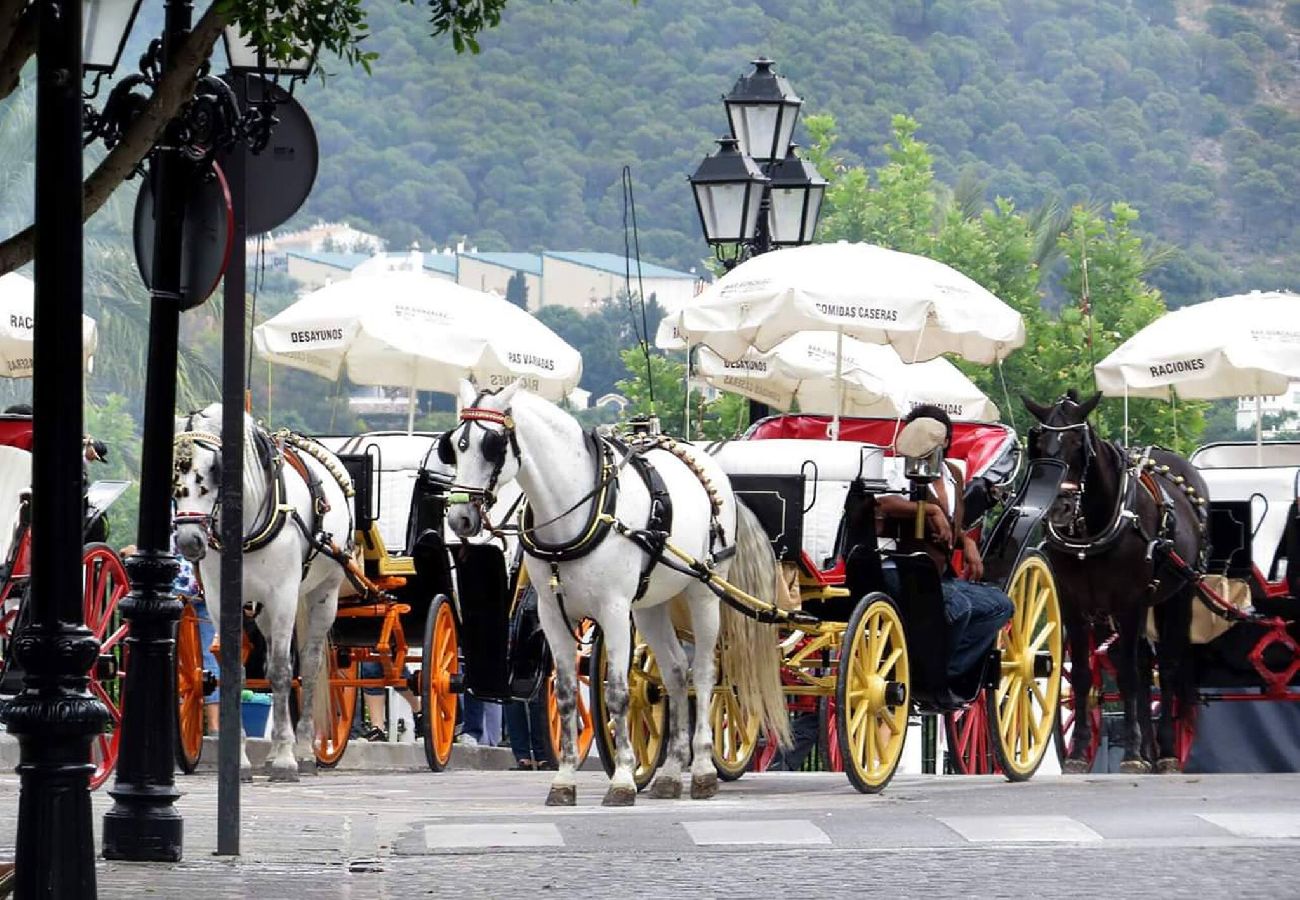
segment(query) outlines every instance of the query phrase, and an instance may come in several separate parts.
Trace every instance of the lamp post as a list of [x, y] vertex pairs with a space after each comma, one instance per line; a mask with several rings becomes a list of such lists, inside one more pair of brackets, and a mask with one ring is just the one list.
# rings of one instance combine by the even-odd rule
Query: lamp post
[[[802, 103], [785, 78], [775, 73], [771, 59], [761, 58], [753, 61], [754, 71], [741, 76], [723, 100], [732, 134], [718, 141], [719, 151], [705, 158], [690, 179], [704, 237], [725, 269], [729, 270], [746, 259], [779, 247], [812, 243], [827, 183], [810, 163], [797, 157], [792, 139]], [[750, 422], [768, 414], [766, 405], [750, 400]]]
[[[103, 857], [139, 861], [179, 861], [183, 847], [183, 825], [173, 773], [177, 700], [175, 682], [175, 633], [182, 606], [171, 590], [179, 565], [171, 551], [172, 443], [176, 397], [176, 371], [180, 312], [207, 299], [183, 290], [181, 253], [187, 200], [193, 180], [210, 176], [214, 152], [245, 142], [263, 147], [275, 118], [263, 104], [244, 111], [230, 86], [202, 71], [198, 77], [194, 95], [165, 127], [162, 138], [151, 150], [149, 172], [154, 200], [154, 238], [149, 283], [151, 296], [143, 427], [137, 552], [126, 561], [132, 589], [119, 606], [129, 625], [125, 651], [129, 659], [123, 689], [120, 753], [114, 785], [109, 792], [115, 802], [103, 819]], [[102, 138], [110, 146], [118, 141], [179, 52], [191, 28], [192, 0], [166, 0], [164, 31], [141, 60], [141, 74], [125, 79], [112, 90], [101, 113], [88, 112], [86, 125], [87, 141]], [[242, 519], [227, 512], [223, 519], [239, 528]], [[238, 454], [242, 439], [228, 442]], [[237, 496], [230, 501], [237, 511], [242, 505]], [[227, 648], [238, 654], [238, 638]], [[86, 0], [118, 4], [128, 0]], [[237, 617], [239, 603], [229, 604]], [[232, 417], [242, 429], [241, 416]]]
[[29, 620], [14, 637], [11, 651], [24, 672], [24, 690], [4, 708], [5, 721], [20, 743], [20, 793], [15, 861], [19, 897], [95, 897], [96, 887], [90, 796], [90, 742], [107, 722], [107, 711], [87, 692], [89, 668], [97, 661], [99, 644], [85, 626], [79, 558], [82, 541], [82, 346], [67, 339], [66, 327], [81, 320], [82, 308], [82, 0], [41, 0], [38, 27], [35, 201], [36, 225], [35, 281], [33, 469], [31, 526], [33, 530]]

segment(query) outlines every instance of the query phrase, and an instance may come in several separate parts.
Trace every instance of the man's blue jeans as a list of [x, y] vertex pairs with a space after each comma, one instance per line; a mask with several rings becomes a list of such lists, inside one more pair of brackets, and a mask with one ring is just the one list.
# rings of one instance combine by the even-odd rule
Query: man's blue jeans
[[1014, 607], [1007, 595], [994, 585], [947, 578], [941, 583], [945, 604], [945, 615], [949, 626], [950, 654], [948, 665], [948, 678], [968, 673], [990, 649], [998, 632], [1014, 613]]

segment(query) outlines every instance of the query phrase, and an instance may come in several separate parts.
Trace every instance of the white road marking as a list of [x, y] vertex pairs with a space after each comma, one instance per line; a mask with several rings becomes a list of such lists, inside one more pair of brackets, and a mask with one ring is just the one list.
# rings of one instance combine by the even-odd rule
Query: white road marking
[[830, 845], [830, 838], [821, 829], [806, 820], [711, 820], [681, 823], [696, 845], [745, 845], [764, 844], [787, 845]]
[[449, 825], [425, 825], [425, 846], [430, 849], [504, 847], [564, 846], [564, 841], [556, 825], [552, 823], [524, 824], [465, 824]]
[[1035, 842], [1083, 843], [1101, 841], [1103, 837], [1084, 824], [1065, 816], [1036, 816], [978, 816], [940, 817], [940, 821], [955, 831], [968, 841], [984, 843], [1026, 843]]
[[1252, 838], [1300, 838], [1300, 814], [1290, 813], [1200, 813], [1198, 817], [1239, 837]]

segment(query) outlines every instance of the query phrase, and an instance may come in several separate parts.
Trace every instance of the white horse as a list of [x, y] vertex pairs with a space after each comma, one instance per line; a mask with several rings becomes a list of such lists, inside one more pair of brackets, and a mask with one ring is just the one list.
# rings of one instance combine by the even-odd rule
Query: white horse
[[[313, 718], [323, 722], [329, 674], [322, 654], [336, 613], [343, 568], [319, 548], [332, 541], [346, 553], [353, 547], [351, 480], [335, 456], [318, 445], [295, 453], [316, 484], [313, 488], [264, 432], [245, 413], [243, 460], [243, 604], [255, 611], [255, 620], [268, 645], [267, 671], [272, 690], [272, 742], [267, 761], [272, 781], [296, 781], [300, 770], [315, 771]], [[174, 481], [177, 547], [186, 560], [196, 563], [213, 620], [220, 621], [220, 510], [219, 506], [222, 406], [214, 403], [200, 412], [177, 418]], [[302, 711], [295, 736], [289, 709], [292, 672], [291, 643], [297, 637]], [[251, 770], [241, 733], [241, 776], [251, 777]]]
[[[632, 618], [656, 656], [669, 697], [669, 742], [666, 760], [652, 787], [651, 797], [680, 798], [684, 768], [691, 766], [691, 798], [706, 799], [718, 791], [709, 708], [715, 681], [715, 648], [721, 635], [722, 665], [737, 688], [744, 709], [760, 714], [764, 726], [788, 742], [788, 719], [781, 686], [778, 638], [774, 630], [724, 604], [696, 577], [660, 564], [652, 569], [641, 596], [637, 597], [648, 553], [618, 530], [595, 531], [600, 480], [617, 482], [614, 518], [631, 529], [646, 529], [651, 513], [651, 492], [633, 465], [622, 465], [623, 451], [598, 451], [574, 417], [514, 384], [492, 395], [461, 382], [462, 424], [444, 438], [439, 455], [457, 462], [456, 490], [470, 497], [449, 507], [448, 524], [462, 538], [479, 532], [497, 487], [517, 478], [529, 505], [523, 538], [527, 571], [538, 593], [540, 619], [555, 662], [557, 703], [562, 719], [560, 763], [546, 805], [576, 804], [577, 685], [573, 630], [583, 617], [592, 617], [600, 627], [609, 659], [606, 694], [614, 725], [615, 769], [603, 803], [612, 806], [633, 805], [636, 791], [627, 713]], [[680, 444], [677, 449], [691, 464], [664, 448], [645, 453], [672, 499], [671, 542], [700, 561], [714, 561], [713, 572], [755, 597], [774, 598], [778, 574], [770, 544], [753, 513], [735, 500], [728, 478], [713, 458]], [[689, 610], [694, 651], [691, 679], [697, 705], [693, 741], [688, 740], [687, 658], [670, 617], [671, 600], [681, 598]], [[555, 553], [577, 557], [555, 562]]]

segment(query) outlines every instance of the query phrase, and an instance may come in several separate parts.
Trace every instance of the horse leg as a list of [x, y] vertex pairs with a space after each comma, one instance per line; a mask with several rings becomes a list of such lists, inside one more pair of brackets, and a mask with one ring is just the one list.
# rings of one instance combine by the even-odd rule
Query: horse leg
[[573, 637], [553, 599], [539, 588], [539, 618], [550, 649], [555, 668], [555, 695], [561, 723], [558, 766], [545, 802], [547, 806], [574, 806], [576, 801], [577, 739], [577, 687], [576, 654], [572, 651]]
[[324, 655], [328, 635], [336, 610], [337, 586], [326, 583], [298, 601], [301, 605], [298, 626], [301, 696], [300, 715], [295, 734], [294, 754], [299, 771], [311, 774], [316, 772], [315, 743], [317, 726], [329, 728], [331, 723], [316, 720], [328, 716], [329, 670]]
[[1080, 615], [1070, 615], [1066, 626], [1070, 649], [1071, 659], [1070, 683], [1074, 708], [1072, 743], [1068, 757], [1062, 765], [1063, 774], [1085, 774], [1091, 769], [1092, 761], [1088, 756], [1092, 740], [1092, 727], [1089, 712], [1092, 684], [1091, 634], [1092, 628]]
[[683, 771], [690, 762], [689, 713], [686, 682], [688, 663], [686, 655], [676, 635], [670, 614], [670, 601], [642, 610], [632, 612], [637, 627], [648, 643], [658, 661], [662, 678], [668, 694], [669, 740], [665, 762], [651, 789], [650, 797], [661, 799], [676, 799], [681, 796]]
[[629, 703], [629, 687], [628, 680], [631, 652], [630, 610], [627, 605], [620, 605], [621, 609], [606, 608], [606, 615], [598, 619], [605, 647], [607, 661], [605, 691], [608, 712], [613, 720], [615, 768], [610, 785], [602, 801], [604, 806], [629, 806], [634, 804], [637, 792], [634, 776], [635, 758], [631, 745], [628, 715]]
[[1176, 774], [1182, 771], [1182, 761], [1179, 756], [1176, 739], [1178, 719], [1192, 715], [1193, 701], [1192, 697], [1190, 623], [1195, 590], [1190, 588], [1180, 591], [1163, 605], [1159, 634], [1160, 640], [1157, 648], [1161, 699], [1161, 709], [1157, 735], [1156, 771], [1161, 774]]
[[1150, 771], [1150, 765], [1141, 757], [1137, 727], [1137, 701], [1138, 661], [1137, 642], [1141, 639], [1140, 632], [1142, 624], [1138, 615], [1129, 610], [1118, 622], [1118, 633], [1112, 645], [1112, 651], [1123, 708], [1123, 739], [1124, 755], [1120, 765], [1120, 772], [1128, 774], [1144, 774]]
[[[289, 707], [289, 695], [293, 688], [292, 653], [295, 599], [292, 603], [277, 602], [274, 609], [269, 611], [270, 626], [267, 638], [267, 672], [272, 691], [272, 740], [267, 760], [271, 781], [298, 781], [298, 770], [293, 751], [294, 736]], [[302, 710], [302, 714], [309, 717], [310, 710]]]
[[720, 608], [718, 599], [703, 585], [694, 585], [685, 592], [690, 605], [695, 646], [691, 675], [691, 684], [695, 691], [696, 717], [692, 746], [691, 785], [691, 799], [708, 799], [716, 795], [718, 788], [718, 775], [713, 759], [713, 730], [709, 712], [716, 679], [715, 654], [720, 626]]

